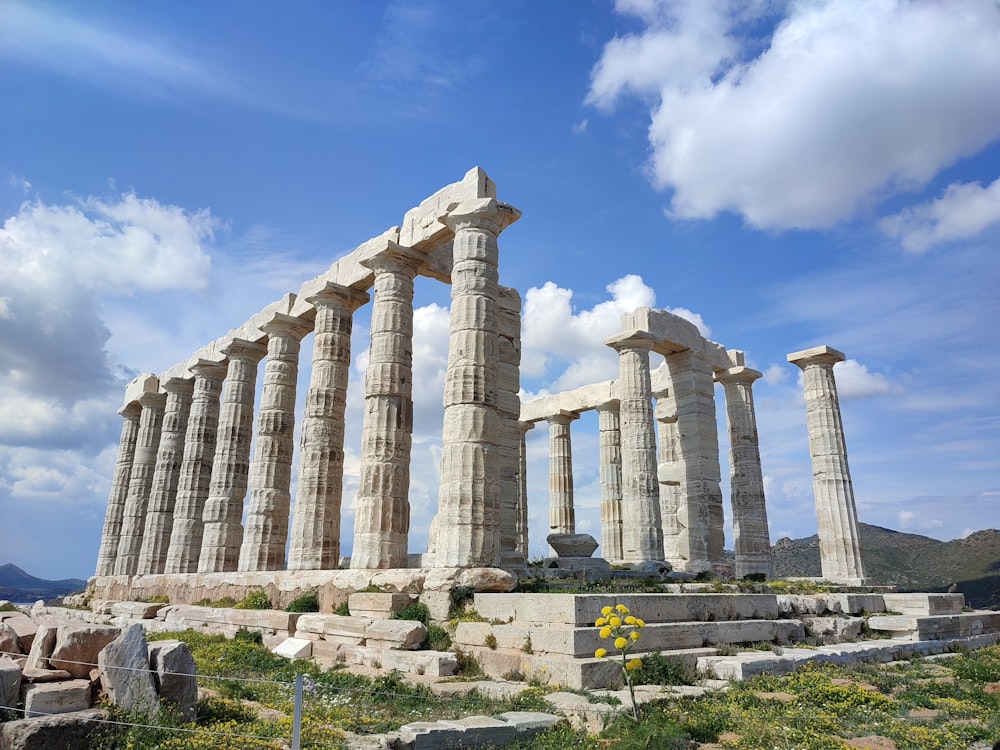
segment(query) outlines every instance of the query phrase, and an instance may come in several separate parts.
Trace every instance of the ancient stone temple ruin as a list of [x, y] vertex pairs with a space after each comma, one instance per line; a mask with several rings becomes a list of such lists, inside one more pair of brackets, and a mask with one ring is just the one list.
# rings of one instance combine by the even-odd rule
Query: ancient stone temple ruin
[[[525, 435], [535, 424], [547, 423], [551, 449], [549, 532], [567, 536], [575, 533], [570, 425], [584, 410], [600, 417], [601, 555], [608, 562], [641, 571], [721, 571], [723, 564], [723, 505], [714, 383], [724, 387], [737, 576], [772, 571], [752, 386], [760, 373], [746, 367], [743, 353], [706, 340], [691, 323], [664, 311], [641, 308], [623, 318], [621, 332], [604, 342], [619, 354], [619, 378], [522, 404], [519, 398], [520, 294], [498, 282], [499, 235], [521, 216], [517, 209], [496, 199], [495, 184], [478, 167], [405, 214], [401, 224], [362, 244], [319, 275], [163, 373], [139, 376], [126, 389], [120, 446], [97, 565], [96, 595], [117, 599], [141, 589], [170, 590], [172, 600], [185, 601], [231, 586], [271, 585], [289, 593], [335, 582], [340, 589], [362, 588], [373, 579], [365, 571], [398, 571], [419, 590], [453, 584], [465, 571], [480, 589], [509, 590], [526, 561], [528, 546]], [[438, 504], [426, 552], [410, 549], [410, 460], [413, 420], [413, 295], [415, 276], [433, 277], [452, 286]], [[856, 519], [831, 368], [838, 352], [824, 347], [794, 355], [804, 369], [825, 576], [848, 581], [863, 579]], [[371, 347], [365, 378], [360, 475], [350, 568], [341, 571], [345, 414], [354, 312], [371, 304]], [[300, 342], [313, 331], [312, 371], [303, 414], [295, 415]], [[299, 464], [294, 506], [290, 491], [295, 450]], [[664, 364], [651, 369], [650, 354], [662, 355]], [[302, 426], [299, 446], [292, 439], [297, 418]], [[260, 404], [255, 404], [258, 377], [262, 378]]]

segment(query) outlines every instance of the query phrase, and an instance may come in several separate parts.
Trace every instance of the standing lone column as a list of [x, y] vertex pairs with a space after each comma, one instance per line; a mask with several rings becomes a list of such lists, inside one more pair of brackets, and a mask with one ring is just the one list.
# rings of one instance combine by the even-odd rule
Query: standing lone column
[[613, 337], [604, 342], [618, 352], [620, 371], [618, 382], [620, 413], [622, 465], [622, 562], [634, 564], [662, 560], [663, 544], [660, 514], [656, 448], [649, 355], [655, 342], [649, 335], [641, 332], [626, 332]]
[[773, 569], [752, 386], [753, 382], [761, 377], [761, 372], [738, 365], [717, 375], [724, 388], [727, 408], [727, 419], [730, 442], [730, 468], [734, 542], [736, 560], [735, 571], [738, 578], [753, 573], [762, 573], [769, 578], [773, 576]]
[[562, 411], [546, 418], [550, 428], [549, 523], [549, 534], [575, 534], [575, 516], [574, 493], [570, 423], [580, 416], [575, 412]]
[[306, 299], [316, 310], [312, 371], [302, 426], [299, 474], [289, 553], [289, 570], [328, 570], [337, 568], [339, 561], [345, 425], [344, 421], [351, 352], [351, 337], [354, 310], [369, 301], [368, 293], [328, 282], [322, 291]]
[[194, 374], [194, 387], [184, 444], [184, 452], [180, 468], [172, 529], [164, 573], [197, 573], [203, 537], [203, 514], [211, 483], [216, 444], [222, 383], [227, 371], [226, 363], [200, 359], [188, 369]]
[[179, 473], [184, 450], [184, 443], [192, 398], [193, 384], [190, 379], [170, 378], [160, 385], [166, 393], [166, 401], [155, 470], [153, 478], [137, 572], [141, 574], [159, 574], [164, 572], [167, 553], [173, 526], [173, 516], [177, 492]]
[[818, 523], [822, 576], [830, 581], [858, 584], [865, 580], [854, 494], [849, 470], [840, 409], [833, 367], [846, 358], [844, 354], [826, 345], [788, 354], [788, 360], [803, 370], [809, 444], [813, 470], [813, 483]]
[[270, 320], [258, 327], [268, 335], [268, 349], [259, 414], [255, 454], [251, 467], [251, 488], [246, 530], [240, 553], [239, 571], [283, 570], [285, 566], [285, 551], [289, 523], [291, 467], [294, 444], [295, 397], [301, 339], [312, 329], [312, 322], [276, 312]]
[[500, 464], [497, 447], [499, 338], [498, 281], [498, 234], [520, 217], [520, 211], [493, 198], [463, 202], [442, 219], [454, 232], [448, 369], [445, 378], [443, 439], [438, 514], [434, 522], [436, 566], [494, 566], [500, 562], [500, 505], [499, 498]]
[[129, 485], [139, 427], [141, 408], [138, 403], [132, 402], [122, 408], [119, 412], [123, 419], [118, 455], [110, 493], [99, 553], [96, 575], [101, 576], [114, 575], [117, 552], [120, 541], [123, 516], [128, 494]]
[[243, 339], [234, 339], [221, 351], [228, 359], [228, 367], [223, 398], [221, 402], [211, 485], [203, 516], [203, 536], [198, 573], [236, 571], [243, 535], [242, 520], [244, 499], [247, 491], [257, 373], [259, 362], [267, 352], [266, 345]]
[[122, 526], [115, 567], [115, 575], [132, 575], [136, 574], [147, 508], [154, 474], [163, 418], [166, 396], [159, 393], [145, 393], [138, 399], [142, 409], [139, 428], [129, 484], [129, 490], [124, 510]]
[[602, 557], [607, 560], [616, 562], [622, 560], [622, 460], [619, 403], [616, 399], [596, 406], [599, 417], [599, 475], [601, 490], [601, 507]]
[[365, 381], [365, 410], [362, 432], [362, 452], [351, 567], [355, 569], [406, 568], [410, 511], [408, 496], [413, 423], [412, 381], [413, 293], [415, 273], [424, 255], [391, 242], [386, 250], [362, 263], [375, 272], [374, 297], [371, 319], [371, 346]]

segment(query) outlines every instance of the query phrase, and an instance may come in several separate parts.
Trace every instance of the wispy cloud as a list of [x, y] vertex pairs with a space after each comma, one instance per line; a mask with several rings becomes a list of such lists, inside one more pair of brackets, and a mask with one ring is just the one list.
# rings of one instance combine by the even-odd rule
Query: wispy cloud
[[989, 228], [1000, 224], [1000, 177], [991, 184], [984, 188], [981, 183], [954, 183], [948, 186], [941, 197], [918, 206], [909, 207], [897, 214], [883, 219], [879, 225], [887, 235], [898, 239], [907, 251], [918, 253], [940, 244], [972, 238]]

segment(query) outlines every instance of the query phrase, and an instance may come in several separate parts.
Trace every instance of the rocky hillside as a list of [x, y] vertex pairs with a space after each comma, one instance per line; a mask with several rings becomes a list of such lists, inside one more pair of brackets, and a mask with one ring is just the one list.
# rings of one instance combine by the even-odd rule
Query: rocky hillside
[[[977, 531], [963, 539], [942, 542], [928, 537], [900, 532], [861, 523], [860, 528], [866, 573], [880, 583], [897, 585], [903, 590], [941, 591], [955, 582], [972, 607], [1000, 607], [1000, 530], [992, 529]], [[773, 547], [775, 574], [781, 576], [820, 576], [818, 539], [816, 535], [803, 539], [780, 538]]]
[[86, 585], [86, 581], [81, 579], [46, 580], [32, 576], [13, 564], [0, 565], [0, 599], [18, 602], [32, 602], [39, 599], [49, 599], [82, 590]]

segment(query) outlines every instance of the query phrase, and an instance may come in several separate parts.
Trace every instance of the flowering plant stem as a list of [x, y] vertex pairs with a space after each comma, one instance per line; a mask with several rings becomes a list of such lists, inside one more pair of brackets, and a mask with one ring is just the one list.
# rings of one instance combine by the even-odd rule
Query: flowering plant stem
[[[612, 641], [613, 648], [620, 650], [622, 674], [629, 690], [632, 706], [632, 715], [637, 722], [640, 718], [638, 705], [635, 698], [633, 673], [643, 665], [640, 658], [628, 659], [629, 653], [641, 637], [641, 629], [645, 627], [644, 621], [633, 616], [624, 604], [616, 604], [602, 608], [602, 616], [595, 621], [595, 626], [599, 628], [599, 638]], [[595, 657], [601, 659], [608, 656], [608, 650], [602, 647], [595, 650]]]

